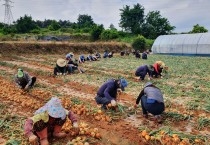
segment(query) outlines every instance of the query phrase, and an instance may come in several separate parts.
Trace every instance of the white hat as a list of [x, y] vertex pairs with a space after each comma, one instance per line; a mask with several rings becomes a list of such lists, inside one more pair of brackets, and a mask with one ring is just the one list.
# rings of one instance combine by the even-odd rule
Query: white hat
[[60, 57], [57, 61], [57, 64], [59, 67], [63, 67], [67, 64], [66, 60], [65, 60], [61, 58]]

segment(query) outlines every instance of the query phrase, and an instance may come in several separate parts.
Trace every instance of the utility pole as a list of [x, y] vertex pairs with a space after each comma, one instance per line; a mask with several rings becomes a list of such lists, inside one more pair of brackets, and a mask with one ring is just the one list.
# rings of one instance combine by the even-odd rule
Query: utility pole
[[14, 20], [12, 14], [11, 7], [13, 7], [9, 4], [14, 2], [10, 1], [11, 0], [3, 0], [6, 2], [3, 4], [5, 7], [5, 13], [4, 22], [5, 26], [8, 25], [8, 26], [12, 24]]

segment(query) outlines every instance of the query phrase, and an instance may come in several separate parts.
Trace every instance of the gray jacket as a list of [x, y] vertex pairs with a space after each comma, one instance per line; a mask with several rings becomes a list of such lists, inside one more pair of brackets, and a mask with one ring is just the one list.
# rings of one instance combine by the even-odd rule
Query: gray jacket
[[147, 97], [149, 99], [153, 99], [159, 102], [160, 102], [164, 103], [163, 96], [160, 90], [161, 89], [159, 89], [155, 87], [151, 87], [149, 86], [144, 88], [144, 93]]

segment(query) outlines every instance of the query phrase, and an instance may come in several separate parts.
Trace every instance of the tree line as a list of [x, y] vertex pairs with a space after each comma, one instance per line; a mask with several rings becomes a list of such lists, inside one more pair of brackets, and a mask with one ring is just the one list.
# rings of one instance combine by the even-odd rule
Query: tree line
[[[142, 5], [137, 3], [132, 7], [127, 5], [120, 9], [120, 19], [119, 26], [123, 29], [119, 32], [112, 23], [108, 29], [104, 29], [103, 24], [96, 24], [91, 16], [86, 14], [80, 15], [78, 17], [77, 22], [71, 22], [68, 20], [59, 20], [59, 21], [47, 19], [43, 21], [37, 20], [33, 20], [31, 16], [25, 15], [16, 20], [11, 26], [7, 26], [0, 22], [0, 31], [4, 34], [18, 33], [20, 34], [27, 33], [31, 33], [38, 34], [50, 31], [57, 31], [69, 33], [73, 33], [77, 32], [82, 33], [89, 33], [94, 41], [100, 39], [106, 40], [115, 39], [119, 37], [123, 37], [129, 35], [140, 35], [146, 38], [150, 39], [154, 39], [161, 35], [171, 34], [175, 27], [171, 25], [168, 19], [161, 16], [160, 11], [151, 11], [145, 15], [144, 8]], [[208, 32], [208, 30], [202, 26], [199, 26], [198, 24], [193, 27], [192, 31], [187, 33], [199, 33]]]

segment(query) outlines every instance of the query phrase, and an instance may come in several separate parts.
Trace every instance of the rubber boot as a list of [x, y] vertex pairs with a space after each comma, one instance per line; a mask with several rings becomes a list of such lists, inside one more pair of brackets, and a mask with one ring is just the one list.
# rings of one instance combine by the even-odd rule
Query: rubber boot
[[61, 130], [62, 126], [60, 126], [56, 125], [54, 128], [53, 136], [57, 138], [63, 138], [67, 136], [67, 134], [63, 132], [61, 132]]

